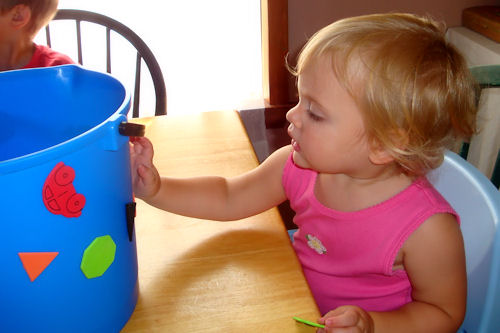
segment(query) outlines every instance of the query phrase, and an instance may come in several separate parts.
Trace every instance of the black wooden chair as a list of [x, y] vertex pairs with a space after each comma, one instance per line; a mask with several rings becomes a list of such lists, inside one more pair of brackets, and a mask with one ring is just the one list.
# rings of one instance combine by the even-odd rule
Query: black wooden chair
[[[155, 94], [156, 101], [155, 108], [155, 115], [166, 115], [166, 87], [161, 69], [155, 57], [150, 49], [142, 39], [133, 31], [123, 24], [107, 16], [97, 13], [88, 11], [71, 9], [59, 9], [53, 20], [71, 20], [75, 21], [76, 27], [76, 40], [78, 55], [78, 64], [84, 65], [82, 41], [82, 27], [81, 22], [89, 22], [98, 25], [104, 26], [106, 31], [106, 71], [112, 74], [111, 53], [111, 30], [120, 35], [130, 43], [137, 51], [135, 67], [135, 77], [132, 98], [133, 96], [132, 117], [139, 117], [139, 111], [141, 91], [141, 64], [143, 59], [147, 66], [152, 78]], [[48, 47], [52, 47], [50, 29], [51, 23], [46, 28], [46, 39]]]

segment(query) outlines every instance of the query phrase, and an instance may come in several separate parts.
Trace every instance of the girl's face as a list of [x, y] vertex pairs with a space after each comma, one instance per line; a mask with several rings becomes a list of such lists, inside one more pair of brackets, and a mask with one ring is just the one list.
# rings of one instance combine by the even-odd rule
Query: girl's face
[[360, 110], [351, 96], [337, 80], [331, 64], [326, 57], [321, 57], [318, 62], [310, 64], [299, 76], [298, 81], [299, 103], [287, 113], [287, 119], [290, 123], [288, 132], [292, 139], [294, 163], [303, 168], [310, 168], [321, 173], [340, 174], [363, 178], [365, 170], [370, 164], [369, 156], [370, 148], [365, 133], [365, 128]]

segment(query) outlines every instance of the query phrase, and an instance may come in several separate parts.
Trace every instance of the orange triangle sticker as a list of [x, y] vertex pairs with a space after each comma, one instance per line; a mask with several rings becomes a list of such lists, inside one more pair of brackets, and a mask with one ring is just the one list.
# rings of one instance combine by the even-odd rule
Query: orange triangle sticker
[[21, 260], [25, 270], [29, 277], [32, 282], [40, 275], [59, 253], [57, 252], [20, 252], [18, 254]]

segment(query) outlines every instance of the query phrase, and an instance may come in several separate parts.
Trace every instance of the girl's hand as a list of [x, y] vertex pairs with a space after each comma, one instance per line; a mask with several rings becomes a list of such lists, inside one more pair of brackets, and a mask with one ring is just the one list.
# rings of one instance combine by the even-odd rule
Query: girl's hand
[[318, 320], [319, 324], [325, 324], [325, 329], [321, 328], [316, 331], [319, 333], [373, 333], [374, 329], [373, 319], [371, 317], [368, 313], [359, 307], [355, 306], [341, 306], [329, 312]]
[[132, 184], [134, 195], [139, 198], [144, 199], [153, 197], [159, 190], [161, 181], [157, 170], [153, 164], [152, 160], [154, 152], [152, 144], [146, 137], [130, 137], [131, 146], [130, 144], [131, 170]]

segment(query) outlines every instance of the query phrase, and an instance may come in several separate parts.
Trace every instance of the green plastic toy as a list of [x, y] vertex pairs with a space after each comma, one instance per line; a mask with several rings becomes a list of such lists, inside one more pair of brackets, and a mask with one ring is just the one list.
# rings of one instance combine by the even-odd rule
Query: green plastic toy
[[310, 326], [322, 328], [325, 328], [325, 325], [320, 324], [303, 319], [295, 316], [292, 318], [297, 321], [305, 324]]

